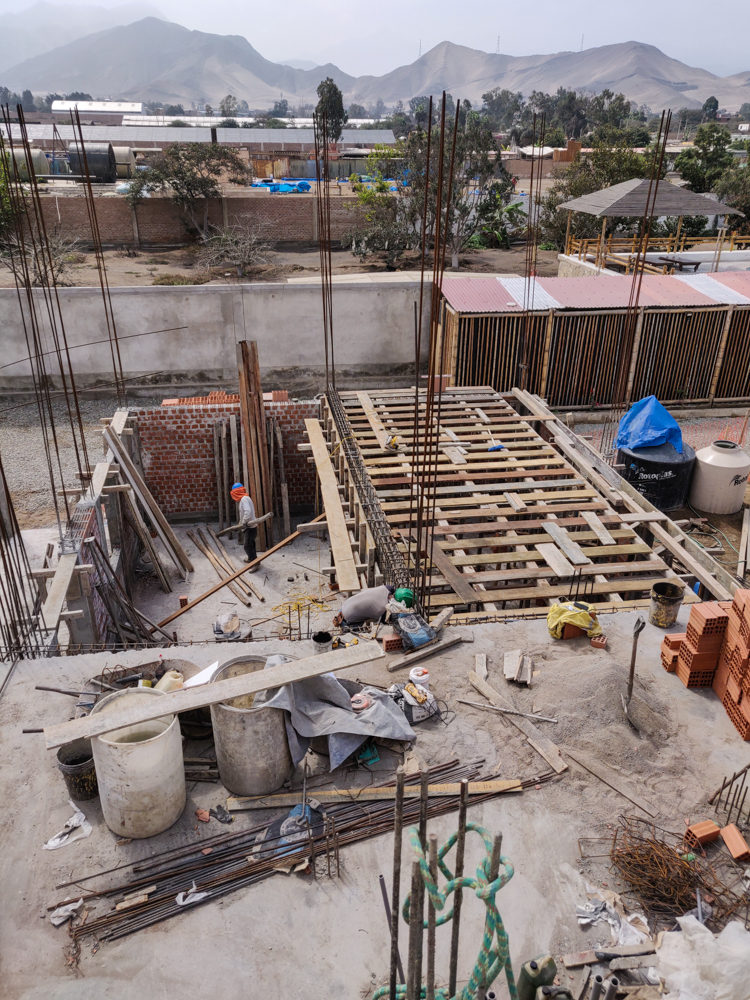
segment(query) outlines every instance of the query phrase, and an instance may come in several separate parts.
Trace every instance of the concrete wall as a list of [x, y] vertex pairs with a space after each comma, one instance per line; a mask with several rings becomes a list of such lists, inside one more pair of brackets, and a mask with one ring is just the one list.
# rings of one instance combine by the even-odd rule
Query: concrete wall
[[[124, 287], [110, 290], [125, 377], [137, 376], [137, 384], [164, 387], [166, 395], [175, 395], [175, 387], [212, 385], [237, 390], [236, 342], [245, 339], [257, 341], [264, 389], [289, 389], [290, 395], [309, 398], [324, 389], [325, 359], [320, 285], [261, 283], [226, 286]], [[334, 350], [338, 384], [340, 388], [414, 384], [414, 302], [418, 300], [419, 282], [399, 279], [382, 283], [333, 283]], [[78, 386], [93, 387], [114, 379], [100, 288], [62, 288], [58, 293]], [[2, 334], [2, 364], [22, 360], [11, 367], [0, 367], [0, 389], [30, 389], [32, 383], [28, 353], [16, 289], [0, 289], [0, 330]], [[34, 293], [48, 351], [53, 347], [40, 291]], [[52, 355], [45, 359], [53, 388], [61, 389], [56, 359]], [[427, 349], [429, 314], [425, 309], [423, 343]]]
[[570, 256], [563, 254], [558, 254], [558, 277], [565, 277], [587, 276], [598, 275], [612, 275], [616, 273], [605, 268], [600, 268], [590, 262], [580, 259], [576, 256]]

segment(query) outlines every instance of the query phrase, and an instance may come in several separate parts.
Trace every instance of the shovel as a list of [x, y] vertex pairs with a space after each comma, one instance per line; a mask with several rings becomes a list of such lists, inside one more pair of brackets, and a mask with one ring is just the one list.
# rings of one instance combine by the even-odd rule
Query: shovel
[[645, 627], [645, 620], [639, 615], [634, 625], [632, 649], [627, 692], [627, 696], [621, 695], [622, 704], [627, 721], [638, 731], [638, 727], [630, 716], [628, 710], [632, 697], [634, 682], [638, 640], [640, 634]]

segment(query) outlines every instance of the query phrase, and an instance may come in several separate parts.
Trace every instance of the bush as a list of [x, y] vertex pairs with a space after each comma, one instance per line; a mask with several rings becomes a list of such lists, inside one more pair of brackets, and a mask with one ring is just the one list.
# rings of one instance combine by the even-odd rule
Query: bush
[[186, 276], [166, 273], [157, 277], [153, 281], [152, 285], [169, 286], [181, 286], [198, 285], [206, 283], [211, 280], [210, 275]]

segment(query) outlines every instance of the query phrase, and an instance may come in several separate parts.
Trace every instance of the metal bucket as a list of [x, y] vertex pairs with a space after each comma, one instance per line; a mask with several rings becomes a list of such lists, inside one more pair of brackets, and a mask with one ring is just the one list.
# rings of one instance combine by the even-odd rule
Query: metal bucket
[[675, 624], [679, 610], [684, 598], [684, 588], [674, 583], [664, 581], [654, 584], [650, 593], [651, 600], [648, 619], [651, 624], [664, 629], [671, 627]]
[[96, 772], [90, 740], [80, 739], [60, 747], [57, 753], [57, 761], [58, 767], [64, 778], [70, 797], [78, 802], [92, 799], [99, 795]]
[[[283, 710], [264, 706], [254, 707], [254, 694], [211, 705], [211, 714], [219, 775], [225, 787], [236, 795], [247, 796], [267, 794], [276, 790], [293, 774], [294, 767], [289, 750]], [[266, 657], [244, 656], [229, 661], [218, 671], [212, 682], [264, 669]]]
[[330, 632], [324, 631], [318, 631], [312, 635], [312, 640], [314, 652], [316, 654], [328, 652], [332, 650], [333, 637]]

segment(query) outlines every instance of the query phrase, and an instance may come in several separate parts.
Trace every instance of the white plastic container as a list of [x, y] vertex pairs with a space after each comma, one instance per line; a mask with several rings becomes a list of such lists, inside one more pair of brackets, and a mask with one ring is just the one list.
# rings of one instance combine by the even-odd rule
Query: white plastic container
[[[172, 826], [184, 811], [186, 795], [181, 733], [177, 715], [168, 716], [124, 728], [93, 738], [92, 747], [104, 820], [111, 831], [119, 836], [140, 839], [157, 835]], [[137, 704], [145, 698], [163, 697], [164, 693], [153, 688], [139, 688], [112, 693], [98, 702], [92, 710], [92, 714], [106, 712]]]
[[416, 666], [410, 669], [409, 677], [410, 681], [415, 684], [419, 684], [427, 690], [429, 690], [430, 675], [428, 669], [424, 667]]
[[688, 502], [695, 508], [708, 513], [729, 514], [739, 511], [742, 506], [750, 468], [750, 458], [735, 442], [719, 440], [697, 452], [695, 468]]

